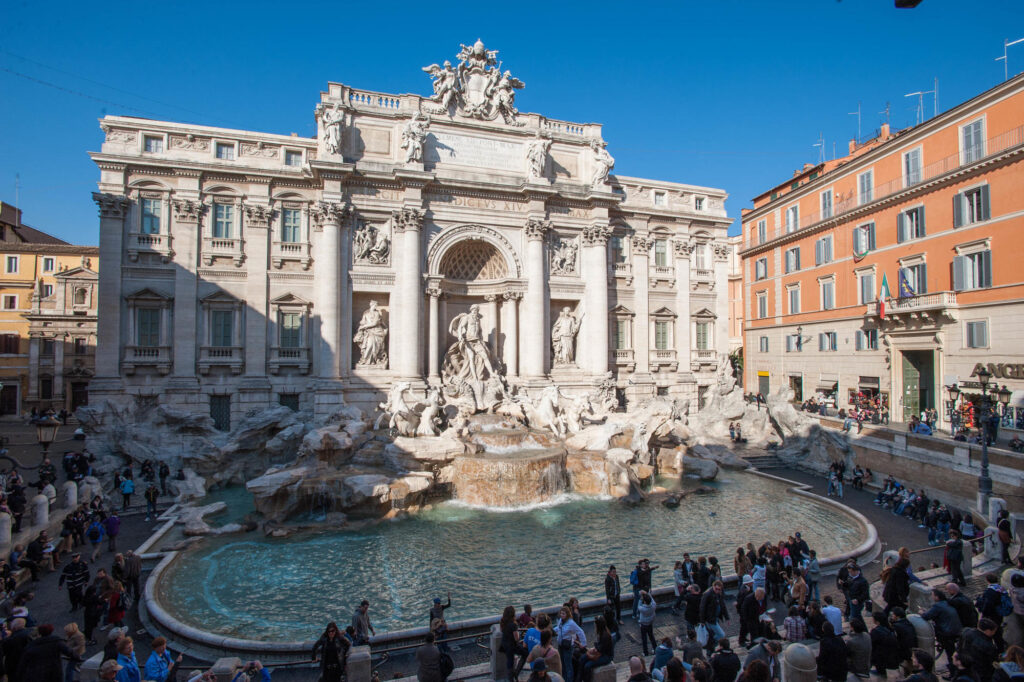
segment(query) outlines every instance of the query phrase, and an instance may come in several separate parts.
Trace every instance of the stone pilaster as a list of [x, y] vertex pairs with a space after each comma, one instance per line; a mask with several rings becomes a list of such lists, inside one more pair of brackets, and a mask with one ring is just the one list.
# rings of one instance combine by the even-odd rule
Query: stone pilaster
[[422, 323], [423, 291], [421, 280], [421, 246], [424, 211], [418, 208], [408, 207], [393, 212], [392, 219], [396, 241], [401, 240], [400, 257], [397, 262], [395, 289], [399, 306], [392, 305], [391, 324], [400, 321], [397, 343], [397, 357], [392, 357], [391, 366], [401, 378], [411, 380], [421, 379], [420, 351]]
[[523, 377], [527, 379], [538, 379], [546, 375], [545, 360], [545, 351], [549, 344], [548, 333], [544, 322], [547, 303], [546, 276], [545, 235], [552, 228], [549, 221], [537, 218], [531, 218], [527, 220], [524, 231], [527, 242], [524, 267], [527, 280], [527, 288], [523, 302], [519, 352]]
[[691, 349], [690, 270], [690, 259], [693, 249], [693, 245], [687, 238], [677, 238], [673, 242], [676, 276], [676, 321], [675, 340], [680, 373], [690, 373], [690, 369], [692, 353]]
[[722, 242], [713, 243], [714, 260], [715, 310], [716, 317], [713, 344], [716, 351], [721, 354], [728, 354], [729, 324], [729, 292], [728, 287], [729, 265], [729, 244]]
[[63, 406], [65, 393], [64, 386], [64, 364], [65, 346], [68, 336], [64, 333], [60, 333], [54, 340], [54, 360], [52, 390], [53, 392], [53, 400]]
[[585, 340], [584, 347], [585, 353], [580, 364], [586, 371], [596, 376], [602, 376], [608, 371], [608, 304], [607, 243], [611, 230], [607, 223], [601, 222], [584, 229], [583, 236], [582, 274], [585, 284], [585, 314], [581, 327], [581, 338]]
[[90, 393], [98, 397], [120, 395], [123, 387], [120, 377], [121, 333], [122, 321], [122, 277], [121, 273], [124, 235], [124, 222], [129, 206], [128, 200], [123, 196], [106, 193], [93, 193], [93, 199], [98, 204], [100, 218], [99, 279], [97, 301], [97, 309], [102, 312], [98, 319], [96, 358], [96, 375], [90, 383]]
[[314, 287], [316, 294], [314, 311], [319, 319], [319, 342], [316, 347], [318, 374], [321, 379], [330, 381], [339, 378], [341, 291], [338, 283], [342, 275], [340, 265], [341, 239], [341, 225], [347, 210], [345, 206], [331, 202], [319, 202], [311, 212], [320, 232], [316, 253], [316, 262], [314, 274]]
[[487, 309], [487, 313], [489, 320], [493, 325], [493, 330], [490, 339], [491, 350], [495, 357], [499, 357], [499, 340], [500, 326], [498, 310], [498, 295], [494, 294], [487, 294], [484, 298], [488, 304]]
[[171, 339], [172, 375], [168, 382], [169, 391], [165, 401], [178, 407], [199, 406], [199, 382], [196, 376], [197, 345], [199, 341], [198, 330], [198, 279], [196, 269], [198, 258], [198, 245], [201, 240], [201, 223], [203, 215], [208, 207], [196, 198], [176, 198], [171, 202], [173, 222], [172, 231], [176, 238], [176, 248], [173, 256], [174, 274], [173, 327], [167, 337]]
[[649, 273], [649, 256], [652, 240], [645, 235], [637, 235], [632, 236], [632, 264], [634, 275], [634, 302], [636, 317], [635, 342], [634, 346], [635, 350], [636, 374], [647, 376], [650, 371], [650, 351], [652, 346], [650, 338]]
[[28, 387], [27, 392], [23, 399], [32, 402], [39, 400], [39, 365], [41, 353], [40, 348], [42, 342], [42, 338], [38, 336], [32, 336], [29, 338], [28, 351]]

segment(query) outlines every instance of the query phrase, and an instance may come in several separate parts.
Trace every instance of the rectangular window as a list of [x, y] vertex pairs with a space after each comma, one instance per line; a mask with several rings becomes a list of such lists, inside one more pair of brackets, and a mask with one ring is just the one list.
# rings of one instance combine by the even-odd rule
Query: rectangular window
[[54, 339], [41, 339], [41, 348], [40, 352], [42, 356], [47, 357], [53, 357], [55, 352], [55, 344]]
[[789, 315], [797, 314], [801, 312], [800, 290], [799, 286], [796, 286], [788, 288], [788, 295]]
[[897, 214], [897, 241], [900, 242], [921, 238], [925, 236], [925, 210], [923, 206], [907, 210]]
[[693, 264], [695, 268], [701, 270], [708, 269], [708, 244], [699, 243], [695, 245], [693, 252]]
[[210, 395], [210, 415], [213, 420], [215, 429], [222, 431], [229, 431], [231, 422], [231, 395]]
[[859, 278], [859, 303], [863, 305], [875, 301], [875, 278], [874, 273], [864, 273]]
[[234, 207], [230, 205], [222, 204], [215, 204], [213, 234], [213, 238], [218, 238], [229, 239], [233, 237]]
[[658, 350], [667, 350], [669, 347], [670, 321], [655, 321], [655, 348]]
[[763, 353], [769, 353], [769, 340], [767, 336], [760, 336], [759, 339], [759, 351]]
[[20, 351], [20, 337], [16, 334], [2, 334], [0, 337], [0, 353], [7, 354], [18, 354]]
[[822, 220], [832, 217], [833, 213], [833, 193], [831, 189], [821, 193], [820, 198], [820, 211]]
[[55, 269], [55, 259], [52, 257], [43, 257], [43, 272], [53, 272]]
[[667, 202], [666, 193], [662, 191], [655, 191], [653, 195], [654, 199], [654, 206], [666, 206]]
[[300, 347], [301, 339], [301, 315], [298, 313], [280, 313], [280, 348], [296, 348]]
[[19, 271], [19, 256], [7, 256], [6, 261], [6, 272], [9, 274], [17, 274]]
[[986, 348], [988, 344], [987, 321], [972, 321], [966, 323], [966, 343], [968, 348]]
[[992, 271], [991, 250], [984, 250], [960, 256], [955, 256], [953, 260], [953, 290], [960, 291], [992, 287]]
[[819, 266], [831, 262], [833, 258], [832, 251], [832, 236], [826, 236], [816, 241], [815, 246], [815, 263]]
[[954, 195], [954, 228], [983, 221], [990, 219], [990, 199], [989, 186], [985, 184]]
[[854, 255], [858, 257], [862, 257], [871, 251], [875, 249], [875, 225], [873, 222], [856, 227], [853, 232], [853, 245]]
[[75, 355], [83, 355], [87, 353], [87, 339], [79, 337], [73, 339], [73, 351]]
[[819, 351], [826, 352], [832, 352], [837, 350], [837, 336], [836, 332], [824, 332], [819, 334]]
[[696, 197], [694, 201], [694, 206], [696, 211], [704, 211], [704, 198], [700, 197]]
[[766, 220], [759, 220], [757, 224], [757, 239], [758, 243], [764, 243], [767, 239], [767, 235]]
[[972, 164], [980, 160], [984, 155], [983, 118], [961, 127], [961, 149], [962, 165]]
[[293, 411], [299, 411], [299, 399], [300, 397], [298, 393], [283, 393], [279, 395], [279, 404], [283, 406], [287, 407]]
[[218, 142], [216, 145], [216, 158], [224, 160], [234, 160], [235, 156], [235, 148], [233, 144], [229, 143], [222, 143]]
[[919, 263], [911, 266], [901, 268], [899, 272], [902, 274], [911, 291], [913, 296], [918, 296], [927, 293], [926, 263]]
[[663, 239], [657, 239], [654, 243], [655, 266], [660, 267], [668, 267], [668, 257], [667, 240]]
[[904, 153], [903, 158], [904, 186], [908, 187], [921, 182], [922, 178], [921, 149], [915, 149]]
[[162, 136], [154, 136], [146, 135], [144, 138], [144, 151], [148, 153], [162, 153], [164, 150], [164, 144]]
[[54, 287], [52, 284], [42, 284], [42, 297], [47, 298], [53, 295]]
[[785, 272], [788, 273], [794, 272], [800, 270], [800, 247], [794, 247], [785, 251]]
[[755, 261], [755, 280], [761, 280], [767, 278], [767, 258], [760, 258]]
[[878, 333], [877, 329], [868, 329], [866, 330], [857, 330], [855, 336], [855, 350], [859, 351], [870, 350], [878, 350]]
[[858, 176], [858, 204], [861, 205], [871, 202], [873, 199], [873, 171], [868, 171]]
[[45, 400], [49, 400], [53, 398], [53, 376], [44, 376], [39, 377], [40, 383], [40, 399]]
[[786, 352], [800, 352], [802, 349], [802, 340], [800, 335], [796, 334], [790, 334], [785, 337], [786, 343]]
[[614, 348], [617, 350], [624, 350], [628, 348], [628, 329], [629, 321], [625, 319], [615, 319], [614, 338]]
[[233, 345], [233, 311], [229, 310], [213, 310], [210, 315], [211, 325], [211, 345], [215, 347], [229, 347]]
[[799, 205], [795, 205], [786, 209], [785, 218], [785, 225], [786, 233], [790, 233], [796, 231], [799, 227]]
[[285, 150], [285, 165], [292, 167], [301, 167], [302, 163], [302, 151]]
[[613, 236], [611, 239], [611, 246], [610, 244], [612, 262], [615, 264], [621, 263], [625, 263], [625, 251], [623, 245], [623, 238], [620, 236]]
[[282, 233], [281, 242], [295, 243], [300, 241], [301, 227], [301, 213], [300, 209], [286, 208], [282, 210]]
[[823, 280], [820, 284], [820, 294], [821, 310], [832, 310], [835, 306], [835, 281], [830, 279], [828, 280]]
[[4, 310], [16, 310], [18, 306], [18, 299], [17, 295], [4, 294], [2, 298], [2, 306]]
[[160, 323], [161, 311], [157, 309], [144, 308], [137, 310], [137, 345], [141, 347], [156, 347], [160, 345]]
[[711, 341], [710, 337], [711, 329], [711, 324], [708, 322], [698, 322], [696, 325], [696, 348], [699, 350], [711, 350]]
[[763, 319], [768, 317], [768, 302], [766, 293], [761, 293], [757, 294], [758, 319]]
[[161, 201], [158, 199], [147, 199], [143, 198], [141, 204], [141, 211], [142, 215], [141, 224], [141, 231], [145, 234], [159, 234], [161, 230]]

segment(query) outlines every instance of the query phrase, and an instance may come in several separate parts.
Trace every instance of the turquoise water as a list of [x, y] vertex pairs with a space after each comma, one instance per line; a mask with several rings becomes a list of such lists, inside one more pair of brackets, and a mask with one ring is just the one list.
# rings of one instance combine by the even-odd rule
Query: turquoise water
[[715, 554], [729, 574], [736, 547], [747, 542], [777, 541], [798, 530], [821, 557], [850, 550], [864, 540], [863, 529], [851, 519], [814, 500], [786, 493], [786, 484], [743, 472], [729, 472], [714, 494], [688, 497], [676, 510], [654, 503], [631, 509], [614, 500], [570, 497], [557, 504], [522, 510], [494, 512], [445, 503], [416, 516], [351, 532], [323, 531], [274, 540], [256, 534], [210, 539], [181, 556], [162, 581], [160, 603], [180, 620], [208, 631], [257, 640], [314, 640], [329, 619], [347, 626], [356, 605], [365, 598], [371, 602], [370, 617], [378, 632], [426, 625], [431, 598], [452, 592], [453, 606], [447, 613], [449, 621], [497, 615], [506, 604], [543, 606], [561, 603], [573, 595], [582, 600], [603, 596], [603, 578], [609, 563], [617, 563], [625, 591], [630, 567], [643, 555], [662, 567], [654, 573], [655, 586], [671, 584], [672, 564], [685, 551], [692, 555]]

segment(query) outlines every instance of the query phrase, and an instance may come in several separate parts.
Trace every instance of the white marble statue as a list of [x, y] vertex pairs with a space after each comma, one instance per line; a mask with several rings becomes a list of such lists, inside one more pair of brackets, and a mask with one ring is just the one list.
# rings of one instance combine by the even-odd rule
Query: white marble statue
[[567, 431], [567, 426], [559, 405], [560, 388], [556, 385], [552, 385], [543, 389], [535, 405], [525, 402], [524, 407], [530, 427], [541, 430], [549, 428], [556, 437], [561, 438], [565, 436]]
[[553, 142], [542, 134], [541, 130], [537, 130], [527, 149], [528, 171], [528, 178], [532, 180], [545, 178], [545, 169], [549, 150]]
[[389, 263], [391, 242], [386, 230], [377, 228], [367, 223], [362, 223], [356, 230], [353, 236], [353, 262], [364, 262], [377, 265], [384, 265]]
[[584, 428], [586, 420], [595, 421], [599, 421], [599, 417], [595, 412], [589, 394], [581, 394], [572, 399], [571, 405], [565, 412], [565, 419], [568, 431], [572, 433], [578, 433]]
[[554, 365], [572, 365], [575, 360], [575, 340], [580, 327], [582, 316], [578, 318], [572, 313], [569, 307], [564, 307], [552, 328], [552, 341], [554, 361]]
[[552, 275], [572, 275], [576, 273], [577, 267], [578, 239], [565, 240], [556, 237], [552, 246], [550, 260], [550, 271]]
[[443, 111], [448, 111], [457, 96], [460, 82], [459, 73], [452, 67], [450, 62], [445, 60], [442, 68], [435, 63], [421, 69], [432, 76], [434, 94], [430, 99], [440, 104]]
[[598, 187], [606, 183], [611, 170], [615, 164], [614, 159], [607, 150], [604, 143], [595, 138], [591, 140], [590, 145], [594, 155], [594, 170], [592, 178], [592, 186]]
[[492, 111], [500, 113], [507, 124], [513, 122], [518, 112], [514, 106], [515, 90], [524, 88], [525, 84], [520, 80], [512, 76], [511, 72], [507, 70], [503, 73], [498, 69], [492, 69], [490, 73], [489, 85], [485, 91], [485, 96], [489, 99]]
[[416, 429], [416, 436], [436, 436], [439, 432], [438, 424], [441, 421], [439, 415], [441, 407], [440, 405], [441, 401], [440, 393], [437, 388], [430, 388], [427, 393], [427, 400], [425, 405], [420, 414], [419, 422]]
[[421, 163], [423, 160], [423, 151], [429, 123], [429, 118], [417, 111], [408, 123], [404, 127], [402, 133], [402, 142], [401, 146], [405, 151], [405, 163]]
[[325, 149], [328, 153], [335, 154], [341, 153], [342, 141], [342, 129], [345, 113], [336, 105], [332, 110], [324, 109], [322, 113], [322, 121], [324, 132], [324, 143]]
[[384, 419], [388, 418], [388, 427], [397, 431], [399, 435], [410, 437], [414, 436], [416, 431], [416, 415], [405, 399], [405, 394], [411, 387], [410, 382], [396, 382], [389, 392], [387, 401], [379, 404], [379, 408], [384, 413], [376, 420], [375, 427], [379, 429]]
[[473, 304], [468, 312], [455, 316], [449, 327], [449, 331], [457, 340], [446, 353], [442, 375], [446, 381], [453, 378], [481, 382], [496, 374], [496, 362], [491, 350], [485, 341], [482, 326], [482, 317], [479, 311], [479, 305]]
[[384, 366], [387, 362], [387, 351], [386, 340], [388, 328], [383, 319], [383, 314], [379, 309], [376, 301], [371, 299], [368, 309], [364, 312], [353, 340], [360, 348], [360, 356], [357, 366]]

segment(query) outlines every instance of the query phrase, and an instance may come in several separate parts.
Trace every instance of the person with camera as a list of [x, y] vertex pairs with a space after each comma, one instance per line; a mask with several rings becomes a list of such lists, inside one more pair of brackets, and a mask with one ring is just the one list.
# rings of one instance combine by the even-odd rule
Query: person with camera
[[258, 660], [254, 660], [246, 663], [241, 670], [236, 673], [230, 682], [248, 682], [257, 678], [262, 682], [270, 682], [271, 678], [270, 671]]

